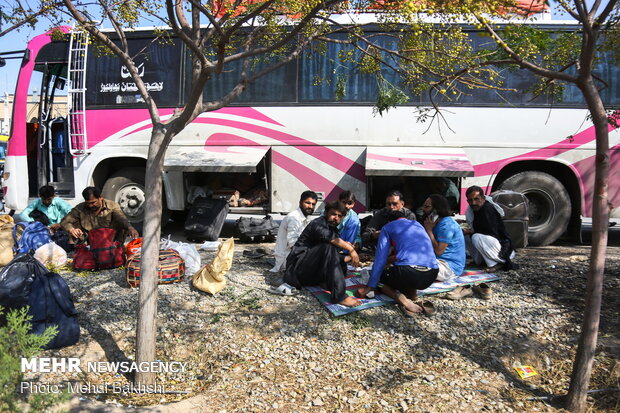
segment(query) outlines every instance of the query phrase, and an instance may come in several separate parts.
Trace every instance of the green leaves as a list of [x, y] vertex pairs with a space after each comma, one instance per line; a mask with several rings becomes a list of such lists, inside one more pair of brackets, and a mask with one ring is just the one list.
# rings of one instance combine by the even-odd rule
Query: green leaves
[[409, 99], [407, 95], [403, 91], [386, 80], [379, 74], [377, 78], [379, 88], [378, 91], [376, 104], [373, 112], [382, 115], [386, 111], [401, 104], [407, 103]]
[[[57, 328], [49, 328], [41, 335], [30, 334], [31, 325], [30, 321], [32, 317], [28, 315], [28, 307], [7, 312], [0, 306], [0, 319], [6, 316], [6, 325], [0, 327], [0, 411], [22, 412], [21, 395], [16, 390], [23, 377], [21, 370], [21, 357], [30, 358], [39, 354], [42, 347], [52, 340], [57, 333]], [[31, 411], [44, 411], [58, 401], [60, 396], [46, 394], [33, 397], [28, 401], [32, 403]]]

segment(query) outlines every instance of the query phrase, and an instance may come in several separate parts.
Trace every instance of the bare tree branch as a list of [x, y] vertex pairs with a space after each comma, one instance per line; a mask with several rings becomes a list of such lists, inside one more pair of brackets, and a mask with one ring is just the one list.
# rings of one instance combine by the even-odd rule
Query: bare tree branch
[[156, 105], [150, 94], [147, 90], [142, 80], [138, 74], [136, 67], [128, 53], [120, 48], [105, 34], [101, 32], [93, 22], [85, 17], [75, 6], [71, 0], [63, 0], [64, 4], [80, 25], [99, 41], [111, 50], [121, 59], [128, 70], [147, 106], [150, 116], [154, 123], [160, 123], [160, 117]]
[[617, 4], [617, 0], [613, 0], [609, 1], [604, 9], [599, 16], [596, 17], [594, 21], [594, 26], [597, 28], [601, 26], [608, 18], [611, 13], [615, 8]]

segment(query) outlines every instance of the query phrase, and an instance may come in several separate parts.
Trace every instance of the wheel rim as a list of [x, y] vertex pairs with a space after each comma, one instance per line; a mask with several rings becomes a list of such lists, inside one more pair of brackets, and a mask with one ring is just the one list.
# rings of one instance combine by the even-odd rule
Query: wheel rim
[[118, 203], [130, 222], [139, 222], [143, 220], [144, 215], [145, 195], [145, 191], [142, 185], [133, 183], [122, 186], [116, 194], [115, 201]]
[[528, 201], [529, 231], [535, 231], [540, 230], [544, 227], [550, 224], [555, 214], [556, 208], [553, 198], [546, 192], [538, 189], [531, 189], [523, 192]]

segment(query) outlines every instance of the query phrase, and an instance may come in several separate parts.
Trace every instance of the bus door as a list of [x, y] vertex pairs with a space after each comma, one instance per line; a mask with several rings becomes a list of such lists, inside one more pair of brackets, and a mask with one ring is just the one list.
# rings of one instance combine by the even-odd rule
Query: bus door
[[[50, 43], [42, 48], [36, 59], [35, 71], [42, 72], [41, 89], [38, 117], [35, 127], [28, 127], [33, 133], [28, 133], [28, 143], [30, 187], [30, 196], [35, 198], [38, 194], [38, 187], [45, 185], [52, 185], [59, 196], [70, 198], [74, 197], [73, 159], [69, 151], [67, 135], [68, 126], [67, 121], [67, 114], [68, 110], [66, 89], [67, 81], [66, 42]], [[36, 173], [30, 174], [32, 168], [36, 168]], [[36, 166], [30, 165], [36, 159]], [[31, 152], [37, 155], [31, 158]]]
[[388, 192], [395, 190], [400, 191], [403, 195], [406, 207], [421, 217], [423, 203], [430, 194], [440, 194], [446, 196], [453, 212], [459, 213], [460, 195], [460, 177], [473, 176], [474, 170], [473, 166], [462, 148], [430, 147], [409, 147], [367, 147], [366, 154], [366, 174], [368, 178], [368, 201], [369, 209], [379, 209], [385, 206], [385, 199]]

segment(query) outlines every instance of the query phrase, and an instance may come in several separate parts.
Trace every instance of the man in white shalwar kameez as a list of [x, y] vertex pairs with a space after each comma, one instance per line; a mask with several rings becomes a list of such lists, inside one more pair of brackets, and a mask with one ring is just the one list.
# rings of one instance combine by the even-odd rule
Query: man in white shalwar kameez
[[287, 257], [302, 232], [310, 221], [310, 217], [313, 213], [315, 209], [318, 197], [316, 193], [312, 191], [304, 191], [301, 195], [299, 205], [297, 209], [289, 213], [282, 221], [278, 231], [274, 253], [276, 262], [274, 267], [270, 271], [276, 273], [284, 270]]

